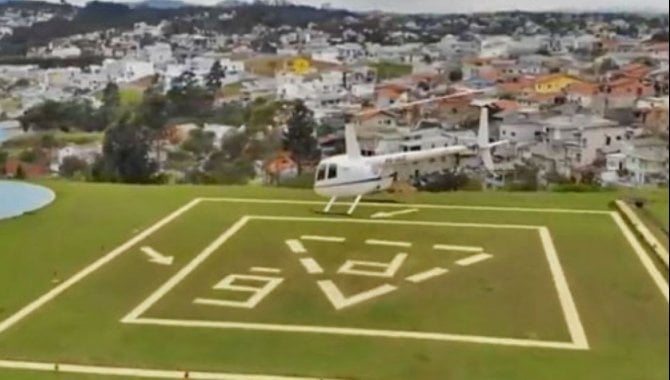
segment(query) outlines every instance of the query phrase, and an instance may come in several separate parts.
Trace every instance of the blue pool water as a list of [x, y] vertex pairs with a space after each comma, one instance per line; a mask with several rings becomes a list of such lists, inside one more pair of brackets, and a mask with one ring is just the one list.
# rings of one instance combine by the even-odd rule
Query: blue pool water
[[16, 181], [6, 181], [0, 180], [0, 219], [18, 216], [26, 212], [32, 211], [43, 207], [49, 204], [55, 199], [55, 195], [53, 191], [45, 187], [24, 182]]

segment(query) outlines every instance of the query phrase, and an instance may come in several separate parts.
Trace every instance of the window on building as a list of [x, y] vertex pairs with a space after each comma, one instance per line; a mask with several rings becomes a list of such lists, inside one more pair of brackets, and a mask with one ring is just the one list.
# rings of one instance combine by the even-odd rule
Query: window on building
[[606, 136], [605, 143], [606, 147], [607, 146], [611, 145], [612, 138], [610, 136]]
[[510, 134], [513, 138], [514, 136], [515, 138], [516, 134], [515, 132], [511, 132]]
[[421, 149], [421, 147], [419, 146], [412, 146], [410, 149], [410, 151], [420, 151]]

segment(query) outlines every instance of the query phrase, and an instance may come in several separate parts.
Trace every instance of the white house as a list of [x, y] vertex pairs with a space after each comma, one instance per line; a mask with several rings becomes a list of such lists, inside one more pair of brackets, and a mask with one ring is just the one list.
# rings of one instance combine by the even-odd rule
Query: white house
[[56, 47], [51, 49], [50, 56], [56, 58], [69, 58], [78, 57], [82, 54], [81, 49], [75, 46], [65, 46], [61, 47]]
[[596, 115], [584, 114], [576, 114], [574, 115], [564, 115], [551, 117], [543, 120], [544, 129], [539, 138], [541, 142], [530, 147], [531, 152], [540, 164], [549, 164], [547, 169], [554, 169], [563, 175], [570, 176], [574, 169], [590, 165], [598, 158], [604, 158], [606, 154], [619, 152], [630, 135], [627, 132], [627, 128], [615, 122]]
[[520, 143], [534, 142], [539, 141], [541, 135], [544, 130], [544, 127], [539, 118], [538, 110], [522, 110], [513, 113], [505, 117], [500, 125], [500, 138], [509, 141], [513, 144]]
[[332, 98], [345, 96], [347, 92], [344, 88], [343, 72], [335, 69], [334, 71], [324, 72], [314, 76], [303, 76], [288, 72], [278, 73], [276, 77], [277, 81], [277, 97], [281, 99], [291, 100], [300, 99], [305, 100], [326, 97]]
[[197, 76], [204, 76], [208, 74], [213, 66], [217, 59], [212, 57], [201, 56], [197, 56], [186, 60], [185, 64], [189, 70], [193, 72]]
[[3, 36], [8, 36], [13, 34], [13, 29], [9, 27], [4, 26], [0, 26], [0, 38], [5, 37]]
[[139, 51], [139, 57], [141, 60], [150, 62], [157, 66], [161, 66], [171, 62], [174, 58], [172, 50], [171, 45], [166, 43], [154, 43], [156, 44], [146, 46]]
[[151, 62], [134, 60], [120, 60], [106, 59], [103, 63], [101, 70], [102, 73], [106, 75], [108, 80], [120, 83], [132, 82], [139, 79], [154, 75], [156, 73], [154, 66]]
[[508, 53], [521, 56], [534, 53], [544, 47], [548, 45], [549, 41], [549, 36], [543, 35], [533, 35], [531, 36], [523, 36], [514, 38], [509, 44], [508, 49]]
[[68, 145], [58, 150], [55, 158], [50, 165], [50, 169], [55, 172], [58, 172], [65, 158], [70, 157], [75, 157], [88, 163], [89, 164], [93, 163], [98, 156], [102, 153], [102, 144], [96, 143], [97, 144], [81, 145]]
[[512, 38], [508, 36], [486, 36], [481, 39], [479, 46], [479, 52], [478, 56], [481, 58], [490, 58], [503, 57], [508, 55], [513, 42]]
[[479, 45], [477, 40], [473, 39], [468, 40], [449, 34], [444, 37], [436, 44], [437, 48], [447, 56], [463, 56], [476, 55], [479, 51]]
[[162, 31], [163, 27], [169, 23], [166, 21], [162, 21], [156, 25], [149, 25], [144, 22], [139, 22], [134, 24], [133, 33], [139, 36], [146, 35], [150, 35], [156, 37], [162, 35]]
[[222, 141], [225, 139], [226, 135], [233, 132], [238, 130], [237, 127], [218, 124], [213, 124], [205, 123], [203, 126], [203, 131], [213, 133], [215, 137], [213, 143], [216, 147], [221, 146]]
[[237, 75], [241, 74], [245, 72], [245, 65], [244, 61], [233, 60], [229, 58], [223, 58], [219, 60], [222, 67], [225, 71], [226, 75]]
[[319, 49], [312, 52], [311, 57], [314, 61], [318, 61], [337, 64], [341, 63], [339, 54], [338, 50], [334, 47], [328, 47], [326, 48]]
[[668, 183], [668, 143], [660, 139], [647, 137], [631, 140], [626, 142], [621, 152], [607, 155], [607, 164], [606, 171], [602, 173], [601, 177], [604, 182], [609, 183], [616, 183], [623, 182], [632, 184], [638, 186], [660, 181]]

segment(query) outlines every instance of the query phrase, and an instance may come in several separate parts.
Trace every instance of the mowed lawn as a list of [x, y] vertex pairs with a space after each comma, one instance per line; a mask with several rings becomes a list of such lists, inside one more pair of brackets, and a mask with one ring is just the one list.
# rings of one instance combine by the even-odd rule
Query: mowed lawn
[[[474, 343], [317, 334], [123, 324], [119, 321], [243, 215], [293, 216], [299, 218], [330, 218], [315, 212], [317, 205], [272, 205], [226, 202], [199, 204], [0, 336], [0, 358], [153, 368], [186, 369], [356, 379], [591, 379], [595, 378], [656, 379], [668, 378], [668, 305], [609, 215], [450, 209], [422, 209], [416, 213], [396, 217], [401, 220], [466, 223], [545, 225], [549, 228], [591, 347], [588, 351], [506, 346]], [[243, 228], [145, 313], [151, 318], [342, 326], [437, 332], [558, 341], [570, 340], [547, 264], [537, 240], [525, 231], [483, 233], [473, 228], [400, 226], [339, 222], [255, 220]], [[310, 191], [250, 187], [142, 186], [103, 185], [45, 182], [57, 192], [57, 201], [46, 209], [16, 219], [0, 221], [0, 321], [54, 286], [53, 279], [65, 279], [195, 197], [231, 197], [316, 200]], [[501, 193], [419, 194], [401, 202], [507, 207], [595, 209], [607, 211], [618, 193], [581, 194]], [[310, 241], [304, 244], [325, 271], [346, 293], [362, 291], [386, 282], [398, 286], [398, 291], [335, 312], [284, 242], [295, 234], [346, 236], [345, 248]], [[195, 297], [221, 298], [223, 294], [210, 288], [230, 273], [248, 273], [251, 266], [279, 267], [284, 282], [252, 311], [192, 304]], [[388, 261], [401, 250], [409, 254], [397, 278], [378, 280], [334, 273], [348, 259]], [[468, 254], [432, 252], [432, 244], [481, 245], [492, 257], [469, 268], [453, 264]], [[0, 370], [0, 379], [92, 379], [100, 376], [58, 375]], [[406, 276], [437, 265], [450, 269], [446, 275], [420, 284], [407, 284]], [[145, 244], [176, 258], [172, 267], [149, 264], [138, 248]], [[364, 245], [365, 238], [412, 241], [412, 247], [392, 250]], [[378, 211], [399, 210], [367, 206], [358, 209], [357, 220]]]

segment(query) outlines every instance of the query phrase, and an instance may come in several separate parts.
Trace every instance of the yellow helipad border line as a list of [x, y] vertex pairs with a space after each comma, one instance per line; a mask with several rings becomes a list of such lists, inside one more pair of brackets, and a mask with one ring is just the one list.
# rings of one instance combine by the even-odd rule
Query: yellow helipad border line
[[[360, 202], [357, 207], [374, 207], [401, 208], [438, 209], [461, 210], [486, 211], [520, 212], [541, 213], [557, 213], [580, 214], [608, 215], [609, 211], [602, 210], [584, 209], [546, 208], [505, 207], [499, 206], [481, 206], [459, 205], [412, 204], [373, 202]], [[251, 203], [276, 204], [289, 204], [312, 205], [323, 206], [325, 202], [319, 201], [292, 200], [272, 199], [267, 200], [254, 198], [210, 197], [198, 198], [203, 201], [220, 202]], [[351, 202], [341, 202], [340, 205], [351, 205]]]
[[[194, 199], [87, 266], [60, 284], [28, 304], [4, 320], [0, 321], [0, 334], [24, 319], [73, 286], [164, 226], [198, 204], [204, 201], [273, 204], [322, 205], [322, 202], [297, 200], [275, 200], [248, 198], [200, 197]], [[584, 209], [536, 208], [484, 206], [440, 205], [421, 204], [415, 205], [384, 203], [365, 203], [358, 205], [362, 207], [401, 208], [410, 206], [415, 208], [428, 209], [488, 211], [542, 213], [556, 213], [610, 215], [631, 245], [664, 297], [668, 301], [668, 284], [653, 263], [618, 213], [609, 211]], [[177, 371], [96, 366], [92, 365], [87, 366], [62, 364], [57, 367], [61, 372], [117, 375], [122, 376], [170, 378], [177, 373], [183, 379], [183, 372]], [[196, 372], [189, 372], [192, 379], [225, 380], [312, 380], [312, 378], [298, 377], [286, 377], [266, 375], [254, 375]], [[54, 371], [57, 363], [26, 361], [0, 360], [0, 368], [46, 371]]]
[[669, 265], [669, 258], [670, 256], [667, 249], [662, 244], [647, 227], [629, 205], [621, 200], [615, 201], [616, 206], [620, 209], [623, 214], [646, 242], [647, 244], [654, 252], [664, 264], [667, 269]]
[[[544, 226], [530, 225], [514, 225], [502, 224], [413, 221], [374, 219], [373, 220], [329, 217], [306, 217], [246, 215], [198, 255], [121, 320], [124, 323], [187, 327], [197, 327], [291, 332], [364, 336], [452, 341], [517, 346], [583, 350], [589, 349], [588, 342], [571, 293], [563, 272], [548, 229]], [[214, 321], [150, 318], [141, 316], [182, 281], [250, 220], [335, 223], [406, 225], [494, 229], [516, 229], [537, 231], [546, 257], [571, 340], [567, 342], [454, 334], [445, 333], [327, 326], [237, 322], [233, 321]]]
[[318, 377], [307, 377], [263, 375], [232, 373], [178, 370], [118, 367], [47, 362], [8, 360], [0, 360], [0, 368], [19, 370], [30, 370], [57, 373], [71, 373], [97, 375], [168, 379], [224, 380], [337, 380]]
[[619, 228], [631, 246], [657, 287], [658, 287], [661, 293], [667, 302], [670, 300], [670, 291], [668, 283], [640, 243], [633, 232], [630, 229], [619, 213], [612, 211], [610, 214], [615, 223]]

